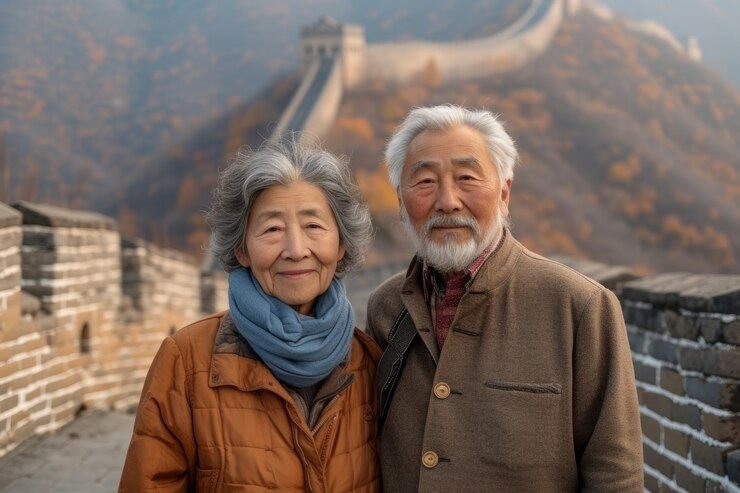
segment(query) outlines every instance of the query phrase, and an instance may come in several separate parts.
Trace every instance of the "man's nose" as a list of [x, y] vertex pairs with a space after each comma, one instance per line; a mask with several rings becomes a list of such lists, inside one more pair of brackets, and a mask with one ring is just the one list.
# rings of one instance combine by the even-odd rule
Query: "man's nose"
[[462, 203], [459, 196], [459, 189], [451, 180], [443, 180], [439, 185], [435, 207], [436, 211], [448, 214], [462, 210]]
[[308, 257], [310, 254], [305, 236], [301, 228], [290, 228], [286, 231], [284, 248], [281, 256], [286, 259], [299, 260]]

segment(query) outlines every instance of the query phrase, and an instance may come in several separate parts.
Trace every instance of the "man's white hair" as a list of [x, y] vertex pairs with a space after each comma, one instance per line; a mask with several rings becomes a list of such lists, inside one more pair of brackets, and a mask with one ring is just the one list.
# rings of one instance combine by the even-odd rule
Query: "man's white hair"
[[502, 183], [513, 178], [513, 171], [518, 159], [518, 153], [512, 139], [505, 130], [497, 116], [486, 110], [471, 110], [460, 106], [448, 104], [430, 107], [415, 108], [407, 116], [391, 137], [386, 148], [385, 155], [390, 181], [394, 188], [399, 192], [403, 167], [409, 146], [413, 139], [425, 130], [445, 130], [461, 125], [465, 125], [479, 131], [486, 142], [490, 156], [497, 168]]

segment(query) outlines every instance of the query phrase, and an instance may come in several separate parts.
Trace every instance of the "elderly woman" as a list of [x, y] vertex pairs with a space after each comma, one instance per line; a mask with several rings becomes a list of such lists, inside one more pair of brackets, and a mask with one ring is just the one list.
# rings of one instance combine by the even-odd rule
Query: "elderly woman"
[[212, 249], [229, 273], [229, 311], [197, 321], [164, 340], [146, 378], [119, 491], [256, 491], [371, 492], [380, 490], [376, 418], [378, 406], [373, 378], [380, 351], [370, 338], [355, 328], [352, 309], [339, 278], [361, 260], [371, 238], [370, 216], [346, 164], [325, 151], [291, 142], [267, 145], [256, 152], [241, 153], [222, 174], [208, 218], [212, 231]]

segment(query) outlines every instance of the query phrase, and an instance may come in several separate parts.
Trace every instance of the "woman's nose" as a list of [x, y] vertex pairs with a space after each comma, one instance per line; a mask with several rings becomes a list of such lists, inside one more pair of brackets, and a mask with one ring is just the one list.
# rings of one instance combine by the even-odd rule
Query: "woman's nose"
[[301, 230], [296, 231], [292, 228], [286, 231], [284, 248], [282, 254], [283, 258], [298, 260], [305, 258], [310, 254], [305, 236]]

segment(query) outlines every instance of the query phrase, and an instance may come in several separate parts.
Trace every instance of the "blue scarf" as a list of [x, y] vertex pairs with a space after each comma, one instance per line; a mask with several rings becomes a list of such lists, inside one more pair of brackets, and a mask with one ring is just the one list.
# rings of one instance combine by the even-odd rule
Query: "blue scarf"
[[317, 298], [314, 304], [314, 317], [302, 315], [280, 300], [265, 293], [253, 275], [251, 269], [239, 268], [229, 273], [229, 298], [230, 314], [240, 334], [279, 380], [293, 387], [302, 388], [316, 384], [328, 376], [332, 370], [347, 358], [354, 329], [354, 315], [343, 284], [335, 277], [328, 290]]

